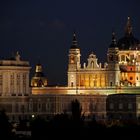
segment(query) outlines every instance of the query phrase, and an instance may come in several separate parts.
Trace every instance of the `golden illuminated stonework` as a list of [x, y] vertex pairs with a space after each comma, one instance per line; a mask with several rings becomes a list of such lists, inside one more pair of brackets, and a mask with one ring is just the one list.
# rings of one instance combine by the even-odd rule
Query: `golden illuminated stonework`
[[124, 37], [120, 38], [117, 42], [115, 35], [115, 32], [112, 33], [112, 41], [108, 49], [107, 54], [107, 60], [104, 64], [98, 63], [98, 59], [94, 53], [92, 52], [89, 56], [87, 60], [87, 63], [81, 64], [80, 60], [81, 52], [80, 54], [80, 49], [77, 42], [75, 32], [73, 35], [73, 39], [71, 48], [69, 50], [69, 54], [68, 75], [68, 87], [77, 89], [86, 88], [86, 89], [93, 88], [112, 88], [119, 87], [117, 88], [124, 87], [140, 87], [140, 41], [134, 37], [132, 31], [132, 27], [130, 19], [130, 17], [128, 17], [127, 22], [125, 28], [125, 32]]
[[31, 82], [31, 86], [34, 87], [46, 87], [47, 85], [47, 79], [44, 75], [43, 73], [42, 66], [41, 64], [37, 64], [35, 69], [35, 73], [33, 78], [32, 76]]
[[35, 94], [53, 93], [60, 94], [60, 93], [67, 94], [107, 94], [105, 95], [120, 93], [139, 93], [140, 87], [140, 41], [133, 36], [131, 21], [130, 17], [128, 17], [125, 28], [124, 35], [123, 37], [117, 40], [114, 31], [112, 33], [112, 39], [107, 51], [107, 58], [105, 62], [103, 64], [99, 62], [95, 52], [91, 52], [87, 58], [87, 62], [81, 63], [81, 51], [76, 37], [76, 33], [74, 31], [73, 35], [72, 44], [70, 47], [68, 57], [68, 68], [67, 72], [68, 76], [67, 87], [58, 87], [60, 86], [52, 87], [45, 87], [43, 83], [43, 80], [40, 79], [41, 76], [35, 76], [38, 75], [41, 71], [42, 73], [42, 69], [41, 65], [37, 65], [36, 69], [36, 73], [31, 82], [32, 88], [32, 93]]

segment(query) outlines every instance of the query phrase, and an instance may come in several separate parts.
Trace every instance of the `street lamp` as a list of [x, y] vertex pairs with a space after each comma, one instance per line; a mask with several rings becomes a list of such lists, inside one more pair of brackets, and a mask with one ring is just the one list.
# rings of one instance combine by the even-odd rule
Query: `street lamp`
[[35, 116], [33, 113], [31, 117], [34, 118]]

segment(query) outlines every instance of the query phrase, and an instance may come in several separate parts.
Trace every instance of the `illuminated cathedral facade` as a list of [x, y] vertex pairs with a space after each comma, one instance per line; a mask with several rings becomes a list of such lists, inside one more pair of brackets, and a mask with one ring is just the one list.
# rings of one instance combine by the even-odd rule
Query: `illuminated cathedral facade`
[[108, 49], [107, 56], [107, 63], [102, 64], [98, 63], [98, 59], [94, 53], [93, 52], [89, 55], [88, 59], [88, 63], [81, 64], [80, 59], [81, 55], [76, 38], [76, 34], [74, 32], [73, 36], [73, 40], [71, 48], [69, 50], [68, 74], [68, 87], [89, 88], [94, 88], [115, 87], [119, 87], [117, 88], [126, 87], [139, 87], [140, 85], [140, 44], [139, 40], [134, 37], [132, 31], [132, 27], [130, 19], [130, 17], [128, 17], [127, 22], [125, 29], [125, 33], [123, 38], [121, 38], [117, 42], [114, 31], [112, 34], [112, 41]]

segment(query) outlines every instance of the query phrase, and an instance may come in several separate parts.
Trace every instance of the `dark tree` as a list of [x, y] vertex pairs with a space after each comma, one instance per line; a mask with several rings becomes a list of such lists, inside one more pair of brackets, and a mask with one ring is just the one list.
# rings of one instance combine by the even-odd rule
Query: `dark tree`
[[31, 121], [31, 125], [32, 137], [33, 139], [37, 138], [37, 139], [41, 137], [44, 137], [46, 134], [47, 124], [46, 120], [42, 118], [39, 116], [38, 116], [33, 120]]
[[81, 116], [82, 108], [79, 101], [76, 99], [72, 101], [71, 104], [72, 118], [73, 120], [77, 121], [81, 119]]
[[2, 111], [1, 109], [0, 114], [0, 136], [3, 137], [7, 138], [11, 136], [11, 126], [8, 120], [8, 117], [3, 109]]

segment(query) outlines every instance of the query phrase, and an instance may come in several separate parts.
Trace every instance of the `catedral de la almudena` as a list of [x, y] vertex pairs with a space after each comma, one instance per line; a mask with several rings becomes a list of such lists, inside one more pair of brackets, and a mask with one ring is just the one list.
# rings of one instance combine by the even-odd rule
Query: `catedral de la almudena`
[[0, 110], [4, 109], [9, 118], [10, 121], [17, 121], [23, 118], [29, 118], [35, 116], [50, 117], [64, 112], [71, 113], [71, 102], [76, 99], [80, 102], [81, 108], [86, 118], [94, 114], [97, 120], [110, 118], [117, 119], [138, 119], [140, 116], [140, 41], [135, 37], [132, 29], [132, 25], [130, 17], [128, 17], [124, 27], [124, 32], [123, 37], [117, 39], [114, 32], [112, 32], [112, 41], [110, 38], [110, 44], [108, 44], [108, 48], [106, 56], [106, 61], [103, 65], [98, 61], [98, 57], [96, 55], [94, 51], [90, 53], [86, 63], [81, 64], [81, 57], [80, 48], [78, 45], [78, 41], [76, 37], [76, 33], [74, 31], [72, 42], [70, 45], [68, 56], [67, 73], [67, 86], [62, 87], [56, 86], [48, 86], [49, 80], [45, 76], [43, 72], [42, 66], [40, 63], [36, 64], [35, 69], [34, 75], [31, 79], [29, 78], [30, 72], [31, 67], [28, 61], [24, 61], [20, 55], [20, 52], [16, 52], [15, 57], [8, 59], [0, 60]]

